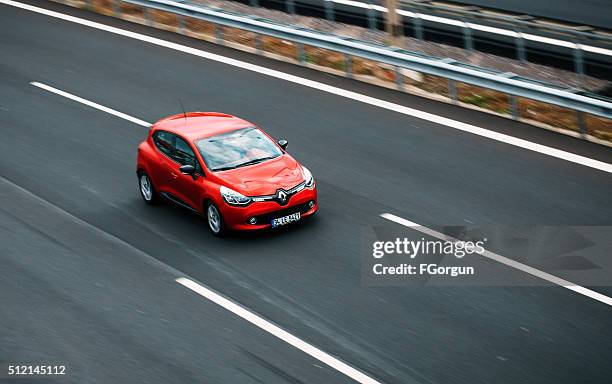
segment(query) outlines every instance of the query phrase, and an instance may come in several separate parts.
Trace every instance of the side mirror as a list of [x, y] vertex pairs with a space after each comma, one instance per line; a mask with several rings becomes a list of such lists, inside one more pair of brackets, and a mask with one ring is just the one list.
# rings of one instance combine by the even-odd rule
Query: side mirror
[[284, 150], [286, 150], [288, 143], [288, 141], [283, 139], [282, 139], [278, 141], [279, 146]]
[[192, 176], [195, 180], [195, 174], [196, 170], [194, 166], [189, 164], [185, 165], [183, 165], [179, 167], [179, 171], [183, 174]]

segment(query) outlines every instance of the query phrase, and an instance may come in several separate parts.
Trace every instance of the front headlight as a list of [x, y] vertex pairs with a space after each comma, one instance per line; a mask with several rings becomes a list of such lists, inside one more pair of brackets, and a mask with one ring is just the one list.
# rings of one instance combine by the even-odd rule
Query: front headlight
[[225, 201], [229, 204], [234, 205], [245, 205], [251, 202], [251, 198], [243, 195], [231, 189], [221, 185], [220, 191], [221, 195]]
[[314, 178], [310, 171], [306, 168], [307, 167], [302, 166], [303, 174], [305, 182], [305, 187], [308, 188], [312, 188], [314, 185]]

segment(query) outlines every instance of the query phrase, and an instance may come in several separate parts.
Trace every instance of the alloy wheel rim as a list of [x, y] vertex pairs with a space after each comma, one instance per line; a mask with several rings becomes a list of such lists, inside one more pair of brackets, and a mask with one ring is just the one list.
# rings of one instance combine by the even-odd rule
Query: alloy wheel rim
[[212, 205], [210, 205], [207, 210], [208, 222], [211, 229], [214, 233], [218, 233], [220, 229], [220, 217], [218, 212], [216, 208]]
[[150, 201], [152, 197], [152, 191], [151, 184], [149, 179], [147, 175], [142, 175], [140, 179], [140, 187], [142, 195], [145, 200]]

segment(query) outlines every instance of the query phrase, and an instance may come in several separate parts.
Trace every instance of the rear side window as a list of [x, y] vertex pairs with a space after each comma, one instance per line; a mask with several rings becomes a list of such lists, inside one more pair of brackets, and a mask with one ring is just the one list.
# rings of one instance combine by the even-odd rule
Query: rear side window
[[172, 157], [172, 153], [174, 149], [173, 141], [175, 137], [173, 134], [163, 131], [159, 131], [154, 134], [153, 138], [154, 144], [158, 147], [160, 151], [170, 157]]

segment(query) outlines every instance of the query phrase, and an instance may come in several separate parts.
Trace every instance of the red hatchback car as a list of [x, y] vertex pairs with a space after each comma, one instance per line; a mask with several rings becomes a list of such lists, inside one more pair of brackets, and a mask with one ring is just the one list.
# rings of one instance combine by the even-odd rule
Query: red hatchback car
[[146, 140], [138, 146], [137, 169], [140, 193], [146, 203], [154, 204], [164, 198], [206, 216], [209, 227], [213, 234], [220, 236], [228, 230], [254, 230], [276, 227], [300, 220], [315, 213], [318, 208], [315, 181], [310, 171], [286, 152], [287, 140], [276, 142], [261, 129], [254, 124], [227, 114], [212, 112], [191, 112], [170, 116], [158, 121], [152, 127]]

